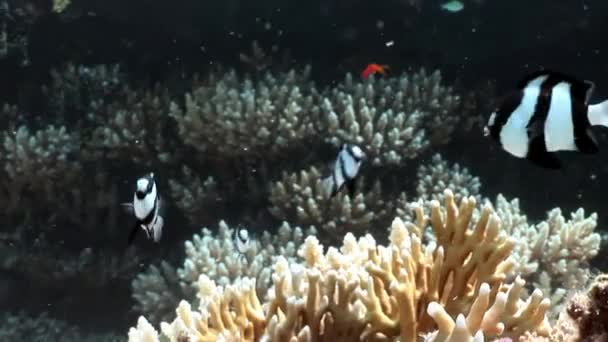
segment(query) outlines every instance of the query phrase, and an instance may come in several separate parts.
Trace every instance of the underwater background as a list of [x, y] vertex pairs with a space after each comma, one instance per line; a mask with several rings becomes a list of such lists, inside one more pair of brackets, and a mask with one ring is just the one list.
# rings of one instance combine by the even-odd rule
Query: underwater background
[[[497, 1], [365, 0], [281, 1], [0, 0], [0, 333], [0, 341], [292, 341], [423, 340], [450, 341], [513, 339], [552, 341], [608, 341], [608, 250], [604, 214], [608, 184], [608, 139], [604, 128], [594, 128], [601, 149], [597, 155], [559, 154], [566, 168], [549, 171], [510, 155], [482, 134], [496, 101], [526, 75], [545, 67], [596, 83], [594, 103], [608, 99], [608, 3], [604, 1]], [[140, 233], [131, 246], [126, 242], [135, 218], [121, 209], [121, 203], [132, 201], [137, 178], [152, 171], [165, 207], [163, 237], [157, 244]], [[323, 195], [321, 181], [329, 175], [342, 143], [358, 144], [370, 158], [362, 163], [355, 195], [342, 192], [330, 198]], [[235, 247], [235, 229], [250, 233], [245, 253]], [[386, 75], [360, 76], [369, 64], [388, 65]]]

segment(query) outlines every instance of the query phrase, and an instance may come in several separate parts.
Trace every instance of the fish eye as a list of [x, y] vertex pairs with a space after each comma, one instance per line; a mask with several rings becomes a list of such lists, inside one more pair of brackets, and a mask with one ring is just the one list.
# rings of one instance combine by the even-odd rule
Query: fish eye
[[142, 191], [138, 191], [140, 190], [136, 191], [136, 197], [139, 199], [143, 199], [145, 197], [145, 193]]

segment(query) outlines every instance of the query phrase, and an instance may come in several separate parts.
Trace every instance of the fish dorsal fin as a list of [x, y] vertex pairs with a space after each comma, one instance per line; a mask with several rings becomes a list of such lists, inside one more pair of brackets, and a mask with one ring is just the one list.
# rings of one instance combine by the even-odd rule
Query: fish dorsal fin
[[[533, 83], [538, 81], [539, 79], [548, 77], [548, 72], [545, 70], [541, 70], [530, 74], [526, 76], [517, 83], [517, 88], [522, 90], [529, 86]], [[540, 86], [540, 84], [537, 85]]]
[[551, 78], [554, 83], [566, 82], [579, 89], [583, 89], [585, 93], [592, 91], [595, 86], [593, 82], [589, 81], [584, 81], [577, 78], [569, 75], [562, 72], [544, 69], [532, 73], [520, 80], [517, 86], [519, 89], [523, 89], [536, 80], [543, 77], [547, 79]]
[[573, 97], [587, 104], [591, 97], [595, 88], [594, 82], [586, 80], [582, 80], [564, 73], [545, 69], [537, 71], [527, 76], [520, 81], [517, 86], [520, 90], [532, 85], [540, 86], [540, 83], [546, 82], [550, 82], [554, 84], [565, 82], [571, 85], [572, 93]]
[[589, 104], [590, 101], [592, 96], [595, 89], [595, 84], [593, 81], [585, 80], [582, 82], [586, 85], [585, 96], [585, 104]]

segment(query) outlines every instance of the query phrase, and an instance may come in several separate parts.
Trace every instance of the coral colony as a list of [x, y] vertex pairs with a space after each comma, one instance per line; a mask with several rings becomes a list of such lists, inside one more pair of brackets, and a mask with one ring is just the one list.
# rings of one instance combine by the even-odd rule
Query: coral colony
[[[84, 276], [95, 292], [114, 279], [131, 279], [136, 312], [141, 315], [127, 334], [130, 342], [177, 341], [485, 341], [502, 340], [545, 341], [590, 340], [608, 335], [608, 281], [605, 275], [593, 276], [588, 263], [600, 250], [600, 235], [595, 232], [598, 216], [580, 209], [566, 217], [557, 207], [541, 222], [529, 222], [517, 199], [483, 197], [482, 181], [462, 165], [448, 163], [438, 154], [419, 167], [416, 158], [449, 141], [463, 111], [462, 98], [442, 80], [440, 72], [421, 71], [359, 81], [351, 75], [329, 88], [321, 88], [309, 79], [310, 69], [260, 73], [257, 77], [241, 76], [234, 71], [212, 72], [206, 77], [193, 77], [190, 88], [182, 95], [160, 85], [145, 90], [133, 85], [117, 66], [68, 66], [52, 73], [52, 81], [43, 88], [57, 119], [47, 126], [28, 124], [15, 106], [2, 106], [6, 123], [2, 137], [2, 185], [5, 222], [34, 221], [50, 205], [54, 222], [78, 224], [84, 231], [126, 241], [129, 225], [118, 219], [118, 183], [106, 165], [133, 165], [163, 173], [165, 198], [190, 225], [207, 225], [183, 244], [184, 259], [179, 266], [164, 261], [140, 272], [141, 256], [129, 254], [114, 262], [94, 251], [83, 250], [83, 259], [70, 257], [57, 246], [30, 251], [31, 258], [6, 257], [2, 265], [4, 269], [19, 268], [46, 275], [48, 283], [81, 284], [61, 272], [40, 272], [38, 266]], [[332, 160], [315, 158], [324, 151], [333, 158], [344, 143], [359, 145], [368, 157], [352, 198], [346, 191], [327, 198], [321, 183]], [[261, 212], [280, 224], [265, 231], [249, 229], [244, 250], [236, 250], [234, 235], [256, 221]], [[174, 221], [166, 220], [162, 238], [180, 229]], [[403, 170], [418, 171], [416, 178], [404, 179]], [[40, 316], [40, 326], [58, 325]], [[101, 272], [106, 264], [121, 265]], [[398, 186], [407, 183], [414, 193]], [[28, 320], [15, 315], [14, 322]], [[81, 172], [92, 167], [95, 173]]]

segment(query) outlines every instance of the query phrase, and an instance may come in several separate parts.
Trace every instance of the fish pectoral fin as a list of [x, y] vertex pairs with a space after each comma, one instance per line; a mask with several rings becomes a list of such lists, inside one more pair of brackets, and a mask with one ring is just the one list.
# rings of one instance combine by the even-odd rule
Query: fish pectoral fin
[[354, 198], [356, 190], [357, 190], [356, 178], [351, 178], [353, 179], [350, 179], [345, 182], [345, 186], [347, 187], [348, 193], [351, 200]]
[[133, 204], [131, 203], [121, 203], [120, 205], [124, 212], [130, 215], [134, 215], [134, 211]]
[[162, 231], [164, 223], [164, 220], [162, 216], [158, 216], [156, 221], [153, 227], [153, 238], [154, 242], [159, 242], [162, 236]]
[[536, 138], [540, 136], [544, 136], [544, 120], [537, 119], [532, 121], [526, 126], [527, 133], [530, 140], [536, 139]]
[[322, 188], [324, 197], [326, 198], [332, 198], [336, 193], [335, 188], [332, 177], [330, 175], [329, 177], [323, 178], [321, 181]]
[[547, 151], [545, 143], [544, 134], [542, 134], [530, 140], [528, 152], [526, 158], [530, 161], [544, 168], [551, 169], [560, 169], [562, 166], [560, 161], [551, 153]]
[[137, 232], [140, 228], [140, 226], [139, 222], [135, 222], [134, 226], [132, 227], [128, 237], [128, 245], [131, 245], [133, 242], [136, 236]]
[[592, 132], [588, 129], [587, 129], [579, 134], [575, 134], [575, 139], [574, 141], [578, 151], [584, 154], [595, 154], [599, 152], [599, 148], [595, 138]]

